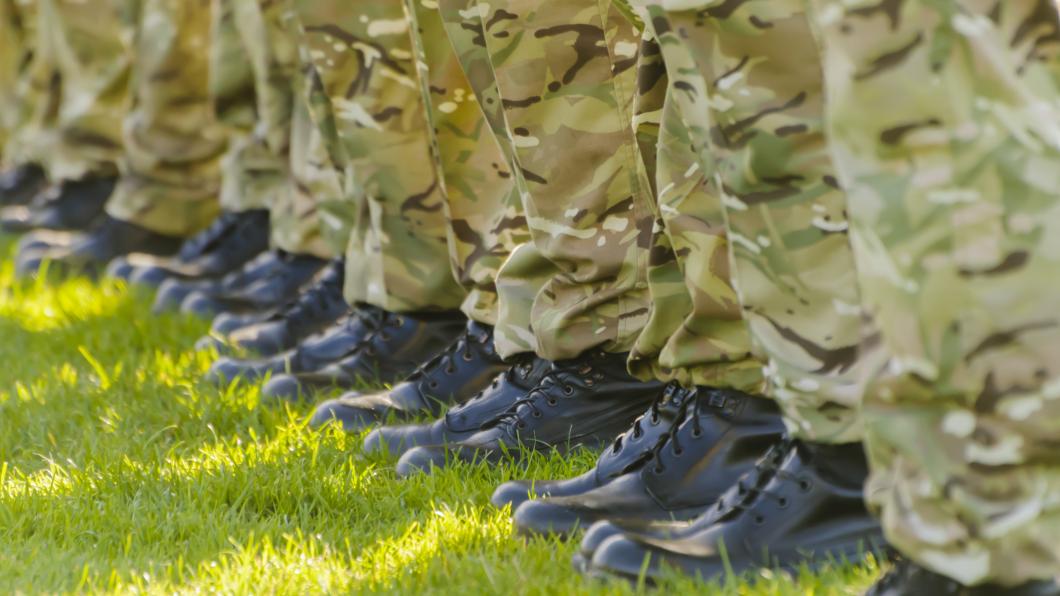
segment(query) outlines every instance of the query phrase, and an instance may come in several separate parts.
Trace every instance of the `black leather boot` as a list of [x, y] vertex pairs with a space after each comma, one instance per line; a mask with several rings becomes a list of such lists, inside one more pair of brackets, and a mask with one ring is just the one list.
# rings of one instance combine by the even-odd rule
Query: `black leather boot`
[[490, 501], [499, 509], [509, 505], [513, 513], [520, 505], [531, 499], [555, 496], [568, 496], [586, 493], [608, 483], [633, 469], [638, 469], [656, 446], [683, 417], [687, 402], [694, 397], [694, 393], [675, 384], [670, 384], [644, 414], [639, 417], [602, 452], [593, 468], [580, 476], [568, 479], [539, 481], [517, 480], [504, 483], [494, 491]]
[[325, 367], [300, 373], [281, 374], [274, 377], [262, 388], [262, 399], [295, 401], [312, 396], [321, 391], [350, 388], [363, 384], [384, 385], [393, 383], [409, 375], [417, 366], [443, 350], [454, 341], [466, 324], [466, 318], [458, 311], [437, 313], [387, 313], [379, 327], [350, 353]]
[[954, 580], [928, 570], [905, 558], [900, 558], [895, 563], [893, 568], [880, 579], [866, 592], [866, 596], [1023, 596], [1055, 596], [1060, 594], [1060, 585], [1054, 580], [1033, 581], [1019, 586], [1009, 587], [993, 584], [984, 584], [972, 587], [965, 586]]
[[179, 250], [181, 239], [156, 233], [134, 224], [104, 216], [102, 223], [91, 231], [79, 234], [69, 246], [53, 248], [44, 252], [37, 258], [20, 261], [17, 266], [19, 275], [33, 275], [44, 261], [51, 261], [51, 269], [70, 275], [83, 274], [96, 277], [113, 258], [135, 252], [169, 256]]
[[404, 419], [428, 415], [437, 416], [450, 405], [465, 402], [486, 387], [498, 375], [509, 367], [495, 352], [492, 327], [469, 320], [464, 332], [444, 350], [434, 355], [404, 380], [388, 391], [329, 401], [317, 408], [313, 418], [332, 419], [342, 415], [351, 422], [343, 426], [353, 426], [353, 417], [358, 419], [356, 426], [363, 428], [390, 417]]
[[204, 290], [194, 290], [182, 301], [181, 312], [206, 317], [211, 317], [222, 312], [245, 313], [249, 312], [273, 310], [294, 299], [305, 285], [311, 282], [314, 278], [329, 262], [313, 256], [282, 253], [273, 268], [264, 276], [242, 287], [234, 288], [229, 291], [215, 292]]
[[236, 291], [272, 274], [275, 269], [283, 266], [285, 254], [279, 251], [268, 251], [259, 255], [237, 270], [226, 275], [220, 279], [206, 280], [195, 280], [171, 278], [163, 282], [159, 287], [153, 307], [155, 314], [178, 309], [186, 298], [193, 292], [201, 292], [211, 296]]
[[675, 422], [637, 466], [597, 488], [580, 494], [550, 497], [526, 502], [515, 511], [514, 520], [516, 531], [524, 535], [552, 534], [564, 536], [595, 521], [605, 519], [674, 520], [695, 518], [717, 500], [727, 489], [755, 466], [756, 460], [784, 435], [784, 425], [778, 409], [772, 401], [739, 392], [700, 388], [688, 403], [682, 419]]
[[632, 535], [615, 536], [603, 543], [594, 554], [589, 569], [589, 574], [618, 576], [635, 581], [643, 574], [650, 580], [657, 579], [667, 567], [709, 581], [722, 577], [729, 568], [738, 575], [764, 566], [790, 570], [805, 564], [812, 568], [824, 562], [839, 560], [858, 561], [868, 552], [882, 553], [886, 546], [880, 525], [867, 511], [863, 499], [862, 485], [867, 475], [867, 465], [860, 445], [833, 447], [812, 446], [791, 440], [769, 457], [764, 458], [746, 479], [739, 481], [735, 501], [730, 491], [703, 515], [713, 524], [694, 523], [676, 536]]
[[108, 268], [108, 274], [125, 279], [134, 284], [157, 287], [168, 278], [197, 279], [208, 279], [219, 278], [240, 268], [257, 256], [268, 249], [269, 237], [269, 215], [267, 210], [254, 210], [243, 212], [227, 212], [218, 217], [210, 227], [184, 242], [178, 254], [169, 258], [160, 258], [156, 256], [136, 253], [115, 260]]
[[553, 363], [553, 367], [540, 384], [476, 434], [452, 446], [417, 447], [405, 453], [397, 464], [398, 475], [405, 476], [443, 466], [450, 460], [496, 462], [506, 457], [517, 455], [521, 448], [543, 451], [550, 450], [564, 451], [575, 446], [598, 447], [611, 441], [635, 420], [664, 390], [663, 383], [639, 381], [626, 371], [626, 354], [609, 354], [593, 350], [577, 358]]
[[44, 190], [47, 184], [46, 172], [38, 165], [31, 163], [13, 167], [0, 173], [0, 206], [26, 205], [39, 193]]
[[[503, 373], [494, 377], [489, 385], [470, 399], [450, 409], [438, 420], [425, 424], [382, 427], [371, 432], [365, 439], [364, 448], [367, 453], [374, 453], [385, 449], [390, 455], [399, 456], [409, 449], [422, 445], [446, 445], [466, 439], [481, 430], [483, 426], [524, 396], [542, 380], [551, 367], [552, 363], [529, 354], [524, 354], [513, 359], [514, 364]], [[310, 423], [316, 427], [334, 419], [340, 421], [347, 432], [358, 432], [379, 421], [378, 414], [371, 404], [366, 407], [357, 394], [328, 401], [318, 407]]]
[[214, 330], [219, 336], [213, 344], [222, 352], [234, 348], [261, 356], [270, 356], [295, 347], [298, 343], [312, 335], [322, 331], [350, 310], [343, 297], [343, 289], [345, 274], [345, 262], [342, 258], [331, 261], [313, 285], [307, 288], [292, 302], [265, 317], [249, 321], [222, 320], [223, 314], [214, 320]]
[[254, 359], [221, 358], [212, 365], [206, 376], [207, 380], [213, 382], [229, 382], [238, 378], [248, 381], [257, 381], [269, 374], [317, 370], [344, 357], [363, 343], [365, 339], [383, 324], [387, 313], [377, 308], [359, 304], [348, 315], [322, 333], [308, 338], [296, 348], [270, 357]]
[[0, 215], [0, 228], [7, 232], [19, 233], [37, 229], [68, 230], [85, 230], [103, 215], [105, 203], [113, 192], [117, 179], [111, 176], [95, 176], [77, 180], [66, 180], [38, 193], [29, 204], [5, 208]]

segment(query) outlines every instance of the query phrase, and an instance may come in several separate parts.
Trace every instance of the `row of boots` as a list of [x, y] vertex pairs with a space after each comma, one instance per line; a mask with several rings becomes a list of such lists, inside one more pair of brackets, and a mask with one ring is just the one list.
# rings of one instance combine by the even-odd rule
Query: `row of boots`
[[[492, 504], [512, 511], [516, 532], [529, 536], [583, 537], [572, 564], [586, 574], [652, 582], [673, 571], [710, 580], [763, 568], [794, 569], [888, 553], [879, 523], [866, 511], [862, 488], [869, 472], [861, 445], [823, 445], [788, 439], [780, 413], [771, 399], [730, 390], [641, 381], [626, 372], [627, 355], [592, 351], [567, 361], [546, 361], [531, 354], [504, 361], [495, 351], [493, 329], [455, 312], [397, 313], [343, 300], [346, 263], [270, 250], [267, 211], [225, 213], [197, 237], [181, 242], [112, 218], [103, 209], [114, 179], [98, 178], [48, 187], [39, 168], [26, 167], [0, 175], [0, 228], [28, 233], [19, 244], [17, 268], [23, 275], [54, 268], [67, 273], [104, 274], [157, 289], [154, 308], [213, 318], [211, 333], [197, 345], [221, 354], [206, 376], [214, 383], [261, 382], [263, 403], [303, 402], [345, 391], [318, 404], [311, 418], [311, 426], [338, 425], [348, 433], [365, 433], [364, 451], [394, 457], [399, 477], [432, 472], [458, 462], [488, 464], [520, 459], [531, 453], [590, 448], [602, 450], [592, 470], [572, 479], [509, 482], [495, 489]], [[877, 595], [943, 593], [978, 594], [907, 562], [902, 561], [870, 592]]]

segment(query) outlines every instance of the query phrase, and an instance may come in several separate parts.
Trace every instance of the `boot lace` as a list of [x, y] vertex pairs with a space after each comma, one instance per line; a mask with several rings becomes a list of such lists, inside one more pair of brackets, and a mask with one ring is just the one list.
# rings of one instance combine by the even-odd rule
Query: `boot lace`
[[215, 219], [209, 227], [184, 243], [180, 251], [179, 258], [187, 260], [202, 254], [215, 247], [223, 237], [227, 236], [233, 228], [237, 226], [241, 214], [232, 212], [225, 212]]
[[342, 263], [334, 263], [331, 270], [327, 271], [319, 280], [287, 305], [275, 318], [284, 318], [294, 327], [298, 327], [319, 319], [321, 314], [333, 309], [335, 302], [334, 297], [341, 294], [343, 278], [334, 268], [342, 268]]
[[[644, 465], [651, 465], [652, 472], [657, 475], [662, 474], [667, 470], [667, 460], [683, 457], [688, 443], [681, 430], [690, 429], [687, 434], [690, 441], [699, 440], [703, 435], [702, 419], [707, 415], [719, 416], [724, 414], [732, 398], [711, 389], [699, 389], [695, 396], [688, 400], [681, 415], [646, 455]], [[698, 391], [709, 391], [709, 397], [699, 396]]]
[[753, 511], [765, 500], [775, 501], [781, 509], [788, 507], [788, 499], [785, 495], [765, 489], [775, 478], [797, 484], [803, 492], [810, 490], [812, 482], [808, 479], [781, 469], [782, 464], [797, 447], [797, 441], [785, 439], [772, 448], [759, 460], [754, 469], [738, 481], [736, 485], [720, 497], [715, 506], [725, 519], [747, 513], [754, 514], [756, 523], [760, 524], [764, 522], [764, 516]]
[[605, 376], [593, 366], [593, 360], [600, 354], [590, 354], [578, 359], [552, 363], [551, 369], [537, 385], [528, 392], [526, 396], [514, 402], [509, 408], [486, 423], [483, 428], [511, 425], [518, 429], [524, 429], [528, 426], [525, 419], [528, 415], [534, 418], [543, 418], [546, 407], [558, 406], [560, 397], [572, 397], [577, 391], [572, 382], [576, 379], [586, 386], [590, 387], [603, 380]]
[[477, 351], [487, 355], [492, 355], [492, 344], [489, 333], [474, 333], [471, 326], [467, 326], [462, 333], [449, 347], [421, 365], [408, 376], [407, 381], [420, 382], [425, 382], [428, 388], [437, 389], [440, 385], [439, 377], [450, 376], [457, 372], [458, 362], [473, 362]]

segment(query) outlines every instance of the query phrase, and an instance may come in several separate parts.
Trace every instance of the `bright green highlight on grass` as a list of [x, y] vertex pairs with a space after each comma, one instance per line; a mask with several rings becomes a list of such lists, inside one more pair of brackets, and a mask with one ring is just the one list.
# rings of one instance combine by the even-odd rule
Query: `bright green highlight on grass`
[[[257, 387], [241, 386], [220, 389], [198, 381], [214, 356], [190, 350], [195, 340], [209, 328], [205, 322], [176, 316], [152, 317], [149, 297], [112, 283], [94, 284], [84, 280], [16, 283], [9, 262], [0, 273], [0, 592], [162, 592], [287, 593], [352, 592], [510, 594], [624, 593], [638, 591], [635, 586], [584, 579], [569, 566], [576, 544], [513, 537], [508, 512], [495, 510], [487, 501], [495, 486], [510, 478], [572, 476], [589, 468], [595, 456], [587, 452], [570, 459], [536, 456], [527, 463], [496, 469], [463, 466], [405, 481], [397, 480], [387, 459], [362, 455], [360, 438], [307, 430], [305, 423], [310, 407], [281, 411], [259, 408]], [[749, 584], [731, 580], [709, 590], [746, 594], [859, 594], [877, 573], [870, 566], [791, 578], [766, 571]], [[658, 593], [703, 593], [709, 587], [677, 578]]]

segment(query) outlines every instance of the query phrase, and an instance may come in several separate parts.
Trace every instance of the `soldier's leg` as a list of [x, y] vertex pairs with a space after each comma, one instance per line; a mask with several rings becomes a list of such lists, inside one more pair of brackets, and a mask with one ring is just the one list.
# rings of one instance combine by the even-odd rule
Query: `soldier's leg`
[[639, 36], [630, 21], [609, 3], [507, 0], [499, 3], [479, 3], [476, 10], [483, 11], [481, 41], [487, 48], [519, 174], [525, 182], [524, 195], [529, 224], [537, 249], [559, 269], [539, 295], [532, 313], [539, 354], [550, 359], [571, 358], [597, 347], [616, 353], [628, 352], [648, 317], [647, 263], [652, 221], [650, 187], [633, 138], [632, 117]]
[[[497, 292], [498, 273], [515, 248], [529, 240], [521, 203], [509, 165], [490, 129], [445, 32], [438, 9], [408, 0], [405, 4], [417, 70], [415, 77], [426, 113], [432, 163], [438, 180], [446, 224], [448, 252], [453, 275], [467, 292], [461, 308], [469, 320], [467, 334], [423, 364], [420, 371], [388, 392], [372, 395], [340, 398], [323, 403], [313, 416], [317, 423], [337, 419], [347, 431], [361, 431], [366, 424], [390, 417], [401, 418], [440, 414], [447, 406], [463, 404], [491, 384], [495, 376], [513, 367], [520, 371], [533, 354], [511, 352], [506, 363], [497, 352], [496, 326], [500, 320], [501, 300]], [[434, 425], [386, 427], [368, 436], [365, 449], [375, 450], [387, 445], [392, 455], [421, 443], [437, 444], [439, 438], [456, 439], [455, 430], [447, 427], [448, 415]], [[512, 325], [504, 324], [505, 331], [512, 334]], [[535, 283], [536, 279], [520, 279], [522, 283]], [[531, 300], [522, 305], [529, 312]]]
[[[554, 272], [538, 293], [529, 314], [538, 356], [554, 363], [536, 392], [524, 393], [486, 430], [458, 442], [451, 449], [419, 447], [404, 454], [398, 464], [399, 474], [410, 474], [457, 459], [497, 461], [520, 446], [544, 450], [611, 441], [663, 393], [660, 381], [638, 381], [626, 371], [627, 352], [648, 315], [646, 276], [648, 242], [651, 232], [650, 189], [636, 149], [631, 122], [639, 36], [630, 21], [607, 2], [527, 2], [479, 3], [457, 13], [486, 53], [483, 69], [474, 54], [458, 49], [486, 118], [493, 128], [504, 128], [496, 137], [512, 160], [512, 170], [521, 193], [534, 246]], [[536, 255], [517, 250], [499, 274], [502, 280], [517, 257]], [[451, 20], [454, 3], [442, 9]]]
[[[636, 577], [646, 556], [650, 556], [649, 574], [658, 574], [667, 563], [691, 574], [718, 577], [729, 563], [737, 572], [772, 563], [791, 565], [842, 556], [854, 558], [882, 540], [878, 526], [862, 505], [862, 485], [867, 475], [859, 422], [860, 378], [874, 363], [860, 349], [862, 329], [853, 250], [847, 236], [846, 197], [839, 187], [824, 132], [824, 86], [819, 51], [802, 2], [749, 2], [730, 10], [704, 2], [688, 8], [667, 10], [664, 3], [646, 3], [646, 22], [654, 28], [674, 82], [670, 98], [679, 103], [690, 140], [701, 153], [700, 167], [714, 171], [732, 253], [733, 278], [756, 351], [766, 363], [766, 394], [780, 405], [792, 439], [762, 461], [763, 471], [780, 466], [780, 473], [763, 489], [783, 497], [787, 512], [782, 516], [770, 514], [770, 500], [748, 502], [739, 515], [720, 517], [716, 507], [670, 537], [619, 536], [603, 543], [593, 554], [594, 569]], [[813, 490], [803, 490], [792, 478], [812, 479]], [[838, 512], [824, 519], [815, 515], [822, 507]]]
[[[313, 352], [289, 375], [275, 377], [263, 390], [272, 399], [307, 397], [320, 388], [353, 385], [359, 380], [398, 381], [458, 335], [466, 320], [457, 309], [465, 295], [449, 268], [441, 193], [430, 152], [425, 113], [417, 84], [411, 42], [401, 1], [385, 2], [295, 2], [296, 28], [309, 82], [310, 112], [320, 128], [320, 138], [343, 177], [343, 194], [356, 208], [346, 259], [346, 298], [356, 306], [348, 321], [341, 326], [328, 350], [317, 350], [317, 343], [302, 347], [302, 353]], [[364, 333], [381, 325], [378, 333]]]
[[219, 161], [226, 145], [226, 137], [216, 118], [209, 91], [209, 47], [211, 16], [210, 3], [205, 1], [145, 0], [140, 11], [134, 47], [133, 108], [125, 123], [125, 151], [120, 182], [106, 209], [110, 216], [158, 235], [177, 239], [189, 236], [208, 225], [218, 213], [217, 196], [220, 182]]
[[24, 141], [32, 137], [18, 134], [30, 124], [30, 85], [32, 68], [38, 64], [37, 51], [35, 4], [26, 0], [6, 0], [0, 4], [0, 90], [0, 165], [4, 168], [0, 175], [0, 205], [26, 204], [46, 183], [45, 173], [39, 164], [30, 162], [19, 150], [15, 139], [20, 137]]
[[[1060, 223], [1057, 176], [1060, 148], [1056, 63], [1058, 21], [1054, 3], [1024, 0], [999, 3], [971, 0], [891, 2], [886, 11], [877, 3], [814, 1], [828, 59], [830, 130], [843, 184], [850, 188], [850, 215], [866, 315], [876, 322], [880, 336], [868, 338], [887, 358], [871, 378], [863, 410], [867, 444], [875, 472], [867, 494], [880, 511], [889, 541], [919, 566], [980, 589], [974, 594], [1004, 594], [1006, 587], [1058, 576], [1060, 476], [1054, 442], [1060, 416], [1056, 390], [1060, 364], [1060, 338], [1052, 280], [1057, 276], [1056, 228]], [[878, 586], [877, 594], [973, 592], [904, 563], [894, 577]], [[1057, 593], [1056, 584], [1036, 585], [1034, 593]]]

